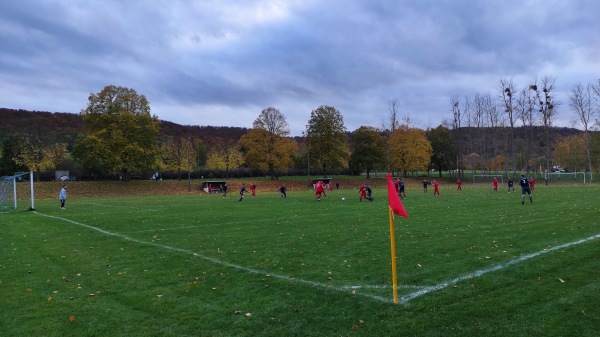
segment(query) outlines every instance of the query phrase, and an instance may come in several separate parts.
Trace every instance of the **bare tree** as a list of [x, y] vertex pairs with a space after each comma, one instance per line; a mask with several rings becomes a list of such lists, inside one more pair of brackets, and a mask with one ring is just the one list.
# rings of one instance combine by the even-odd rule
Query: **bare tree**
[[547, 76], [542, 78], [540, 85], [539, 87], [536, 80], [529, 88], [535, 92], [537, 100], [538, 113], [537, 117], [544, 131], [544, 141], [546, 165], [546, 169], [549, 173], [552, 168], [551, 147], [551, 132], [556, 112], [556, 107], [560, 104], [554, 98], [555, 87], [554, 86], [556, 78]]
[[265, 130], [274, 135], [284, 137], [288, 136], [290, 132], [289, 127], [284, 115], [277, 109], [272, 107], [264, 109], [258, 117], [253, 123], [253, 128]]
[[[388, 123], [384, 122], [382, 126], [382, 130], [389, 130], [388, 136], [394, 133], [394, 131], [400, 127], [399, 115], [398, 108], [398, 103], [396, 99], [388, 101], [388, 108], [389, 114], [387, 122]], [[391, 155], [389, 147], [387, 149], [387, 171], [394, 175], [393, 169], [391, 163]]]
[[[589, 128], [595, 114], [595, 110], [593, 102], [593, 94], [594, 92], [593, 85], [589, 84], [584, 87], [581, 83], [577, 83], [572, 89], [569, 95], [569, 105], [578, 119], [578, 123], [583, 127], [585, 143], [586, 158], [588, 163], [588, 167], [591, 174], [592, 170], [592, 161], [590, 151], [590, 139]], [[590, 183], [592, 179], [592, 174], [590, 177]]]
[[528, 177], [529, 175], [529, 162], [531, 154], [531, 146], [533, 143], [533, 136], [534, 116], [533, 112], [535, 107], [535, 98], [533, 95], [531, 90], [527, 89], [521, 89], [516, 100], [516, 107], [515, 105], [516, 112], [522, 122], [523, 126], [526, 130], [525, 132], [524, 153], [520, 153], [519, 157], [520, 169], [526, 167]]
[[486, 118], [486, 114], [488, 102], [487, 98], [489, 95], [477, 93], [474, 97], [472, 102], [473, 110], [473, 124], [476, 129], [476, 133], [475, 136], [478, 143], [478, 150], [480, 157], [480, 168], [483, 172], [486, 167], [483, 160], [487, 153], [487, 141], [486, 141], [488, 134], [485, 129], [488, 125], [488, 119]]
[[460, 102], [457, 96], [453, 96], [450, 102], [452, 107], [453, 117], [452, 129], [454, 130], [456, 147], [456, 155], [457, 153], [456, 162], [456, 168], [458, 171], [458, 177], [462, 176], [461, 166], [460, 164], [461, 160], [460, 159], [461, 157], [460, 144], [462, 140], [461, 133], [461, 123], [462, 119], [460, 107]]
[[516, 87], [512, 80], [500, 79], [499, 87], [506, 117], [510, 127], [509, 132], [508, 140], [509, 144], [509, 156], [511, 156], [512, 166], [513, 173], [516, 173], [516, 157], [514, 143], [515, 136], [514, 135], [514, 128], [518, 118], [517, 114], [515, 114], [515, 104], [513, 96], [517, 91]]

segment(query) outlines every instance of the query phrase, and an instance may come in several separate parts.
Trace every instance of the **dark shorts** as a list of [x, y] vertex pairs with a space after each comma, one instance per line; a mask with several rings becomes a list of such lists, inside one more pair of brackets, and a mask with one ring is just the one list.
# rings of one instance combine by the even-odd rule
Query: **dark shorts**
[[522, 195], [529, 194], [531, 194], [531, 190], [530, 187], [522, 187]]

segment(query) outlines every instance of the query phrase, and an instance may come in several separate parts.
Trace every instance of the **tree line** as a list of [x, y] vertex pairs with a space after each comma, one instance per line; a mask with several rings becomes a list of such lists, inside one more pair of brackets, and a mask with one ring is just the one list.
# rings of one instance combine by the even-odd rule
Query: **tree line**
[[1, 175], [28, 170], [36, 171], [38, 179], [46, 172], [47, 178], [53, 178], [52, 170], [67, 170], [81, 179], [115, 179], [148, 178], [155, 172], [164, 177], [181, 179], [190, 173], [197, 177], [269, 176], [274, 179], [281, 175], [366, 174], [369, 178], [373, 171], [386, 171], [408, 176], [436, 170], [440, 176], [444, 170], [460, 177], [466, 171], [491, 171], [512, 174], [518, 171], [549, 171], [557, 166], [597, 172], [599, 167], [600, 139], [597, 133], [600, 95], [600, 83], [574, 86], [569, 96], [569, 106], [573, 113], [573, 120], [582, 130], [555, 127], [553, 123], [560, 103], [555, 100], [555, 79], [548, 77], [528, 84], [520, 89], [510, 80], [501, 79], [498, 86], [498, 94], [480, 93], [460, 99], [454, 96], [450, 101], [451, 116], [435, 128], [422, 129], [414, 126], [409, 114], [400, 118], [399, 106], [395, 100], [388, 101], [389, 117], [380, 127], [362, 126], [351, 132], [346, 130], [342, 113], [334, 107], [323, 105], [312, 110], [302, 137], [291, 137], [285, 115], [273, 107], [266, 108], [259, 113], [251, 128], [219, 128], [207, 138], [205, 130], [216, 130], [190, 126], [184, 131], [174, 123], [161, 121], [152, 114], [146, 97], [129, 88], [110, 85], [89, 96], [87, 107], [77, 115], [61, 113], [52, 126], [56, 130], [50, 138], [48, 131], [48, 114], [36, 114], [39, 123], [28, 122], [23, 111], [0, 109], [0, 114], [14, 114], [4, 119], [0, 129], [27, 130], [19, 132], [3, 132], [0, 165]]

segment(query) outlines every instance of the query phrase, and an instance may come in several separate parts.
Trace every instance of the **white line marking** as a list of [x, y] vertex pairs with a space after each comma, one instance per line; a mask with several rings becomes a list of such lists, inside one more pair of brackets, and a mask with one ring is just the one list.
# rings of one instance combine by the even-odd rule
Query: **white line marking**
[[[231, 263], [186, 250], [165, 245], [140, 240], [117, 233], [110, 232], [99, 228], [60, 217], [43, 214], [33, 211], [35, 214], [67, 222], [94, 230], [104, 234], [124, 239], [136, 243], [153, 246], [180, 253], [187, 254], [200, 258], [213, 263], [229, 267], [251, 273], [279, 279], [293, 283], [308, 285], [314, 287], [327, 289], [346, 293], [350, 290], [358, 289], [362, 286], [350, 286], [338, 287], [316, 282], [276, 274]], [[600, 233], [587, 238], [542, 250], [537, 252], [521, 256], [513, 260], [484, 269], [476, 271], [470, 274], [461, 276], [434, 286], [425, 286], [420, 290], [399, 298], [399, 303], [406, 304], [411, 300], [434, 291], [440, 290], [465, 280], [475, 278], [491, 272], [503, 269], [510, 266], [553, 251], [584, 243], [596, 239], [600, 238]], [[394, 301], [388, 298], [360, 292], [354, 294], [377, 300], [383, 302], [390, 303]], [[398, 288], [411, 288], [414, 286], [398, 286]]]
[[[249, 273], [256, 274], [283, 280], [291, 283], [295, 283], [312, 286], [312, 287], [323, 288], [341, 292], [347, 293], [352, 289], [346, 288], [342, 288], [316, 282], [270, 273], [265, 271], [251, 268], [227, 262], [201, 254], [178, 248], [160, 244], [140, 240], [116, 233], [111, 232], [89, 225], [64, 218], [40, 213], [34, 211], [32, 212], [38, 215], [63, 221], [97, 231], [103, 234], [120, 238], [133, 242], [145, 245], [153, 246], [180, 253], [187, 254], [197, 257], [216, 264], [244, 271]], [[366, 293], [357, 292], [354, 294], [370, 298], [383, 302], [391, 302], [390, 299]]]
[[584, 243], [596, 239], [600, 238], [600, 234], [598, 234], [587, 238], [557, 246], [533, 253], [521, 256], [520, 257], [501, 264], [495, 265], [488, 268], [476, 271], [470, 274], [458, 277], [449, 281], [444, 282], [437, 285], [425, 288], [408, 295], [404, 296], [399, 299], [399, 303], [406, 303], [411, 300], [434, 291], [440, 290], [449, 286], [454, 285], [459, 282], [469, 279], [481, 276], [488, 273], [506, 268], [507, 267], [553, 251]]

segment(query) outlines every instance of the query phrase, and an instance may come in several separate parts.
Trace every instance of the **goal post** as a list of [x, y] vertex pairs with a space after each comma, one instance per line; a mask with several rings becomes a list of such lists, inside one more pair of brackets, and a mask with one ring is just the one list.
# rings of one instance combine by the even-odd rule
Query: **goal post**
[[475, 174], [471, 177], [473, 177], [473, 182], [474, 184], [479, 183], [491, 183], [495, 177], [496, 177], [500, 184], [504, 184], [504, 176], [501, 174]]
[[586, 172], [578, 172], [573, 172], [539, 172], [540, 177], [546, 181], [565, 182], [582, 182], [584, 185], [586, 182]]
[[30, 206], [29, 210], [35, 210], [34, 199], [34, 189], [33, 172], [31, 171], [29, 172], [18, 172], [13, 175], [9, 176], [2, 176], [0, 183], [0, 209], [6, 208], [10, 207], [8, 205], [4, 205], [12, 195], [15, 210], [18, 206], [17, 181], [22, 181], [22, 177], [29, 174], [31, 206]]

